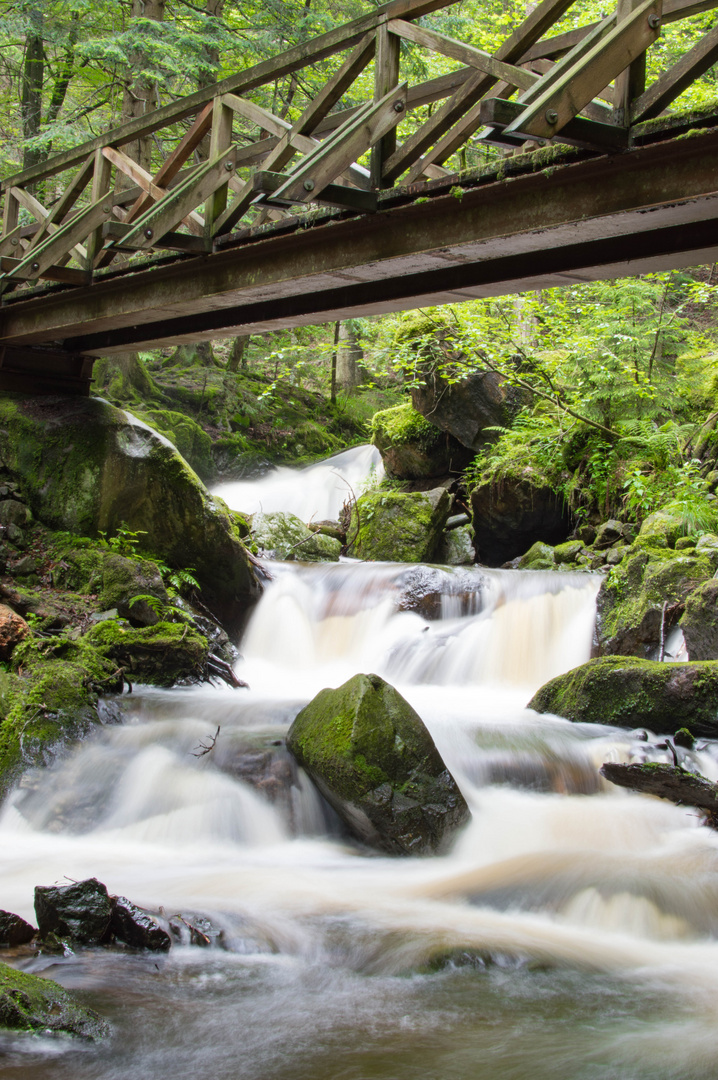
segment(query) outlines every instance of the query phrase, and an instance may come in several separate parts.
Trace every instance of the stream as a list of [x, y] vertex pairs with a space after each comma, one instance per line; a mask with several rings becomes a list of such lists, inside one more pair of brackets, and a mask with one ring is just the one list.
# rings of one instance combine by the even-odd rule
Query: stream
[[[634, 733], [536, 715], [524, 706], [542, 682], [590, 658], [598, 578], [584, 574], [343, 562], [336, 564], [271, 563], [273, 577], [244, 632], [237, 672], [251, 690], [206, 685], [163, 690], [135, 687], [125, 724], [104, 726], [51, 768], [28, 773], [1, 813], [2, 906], [33, 921], [33, 886], [94, 876], [143, 907], [212, 923], [213, 946], [176, 945], [165, 955], [98, 949], [12, 961], [58, 981], [113, 1023], [108, 1043], [88, 1046], [65, 1039], [0, 1033], [0, 1078], [65, 1080], [392, 1080], [712, 1080], [718, 1059], [718, 834], [701, 827], [693, 811], [611, 788], [596, 771], [605, 760], [668, 760]], [[371, 854], [348, 839], [337, 819], [290, 760], [281, 742], [295, 714], [324, 686], [336, 686], [360, 670], [390, 680], [420, 713], [472, 810], [472, 818], [443, 857], [404, 859]], [[376, 463], [365, 447], [308, 470], [217, 489], [238, 510], [289, 508], [304, 519], [336, 516], [349, 484], [357, 490]], [[718, 781], [718, 747], [707, 745], [689, 756], [705, 775]], [[191, 751], [221, 728], [214, 751], [196, 758]]]

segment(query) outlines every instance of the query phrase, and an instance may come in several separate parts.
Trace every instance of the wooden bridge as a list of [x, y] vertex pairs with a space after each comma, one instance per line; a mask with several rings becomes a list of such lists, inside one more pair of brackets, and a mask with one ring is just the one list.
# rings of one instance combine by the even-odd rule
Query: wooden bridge
[[[392, 0], [382, 8], [3, 181], [4, 213], [0, 250], [0, 389], [87, 394], [94, 357], [115, 352], [220, 337], [713, 261], [718, 258], [718, 104], [699, 113], [670, 112], [671, 103], [718, 60], [718, 26], [703, 35], [677, 62], [647, 85], [646, 57], [665, 24], [718, 7], [718, 0], [619, 0], [618, 9], [598, 23], [555, 33], [572, 0], [543, 0], [492, 55], [419, 25], [418, 19], [456, 0]], [[336, 55], [333, 74], [293, 122], [268, 110], [266, 87]], [[428, 49], [456, 63], [450, 72], [414, 86], [401, 79], [401, 42]], [[483, 167], [451, 174], [444, 165], [463, 148], [500, 147]], [[153, 172], [138, 163], [138, 147], [151, 136], [161, 161]], [[371, 100], [343, 107], [353, 83]]]

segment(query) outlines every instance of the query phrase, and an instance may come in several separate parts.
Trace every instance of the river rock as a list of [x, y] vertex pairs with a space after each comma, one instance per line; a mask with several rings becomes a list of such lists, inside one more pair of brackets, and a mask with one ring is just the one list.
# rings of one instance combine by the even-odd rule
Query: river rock
[[699, 586], [686, 598], [685, 611], [680, 621], [690, 661], [718, 660], [718, 581], [712, 578]]
[[433, 854], [445, 847], [453, 832], [469, 818], [469, 810], [421, 718], [393, 687], [376, 675], [357, 675], [337, 689], [324, 689], [298, 714], [287, 736], [287, 747], [355, 836], [370, 845], [393, 854]]
[[[110, 554], [103, 560], [102, 573], [102, 590], [98, 598], [99, 603], [108, 609], [115, 607], [121, 617], [126, 618], [135, 626], [153, 626], [159, 622], [162, 608], [168, 601], [168, 595], [157, 565], [149, 560], [137, 558], [130, 559], [118, 554]], [[139, 596], [152, 597], [159, 603], [154, 604], [149, 599], [134, 599]]]
[[718, 661], [690, 663], [659, 663], [631, 657], [608, 656], [594, 659], [548, 682], [534, 696], [527, 707], [541, 713], [551, 713], [572, 721], [605, 724], [631, 729], [644, 727], [658, 734], [671, 734], [684, 725], [697, 737], [718, 738]]
[[372, 418], [372, 441], [379, 450], [387, 473], [390, 477], [406, 480], [413, 480], [446, 476], [451, 470], [460, 470], [466, 466], [471, 456], [458, 440], [446, 432], [439, 430], [408, 403], [379, 412]]
[[29, 943], [37, 932], [32, 926], [19, 916], [6, 911], [0, 910], [0, 946], [13, 947]]
[[436, 555], [436, 560], [443, 565], [451, 565], [455, 566], [472, 565], [475, 561], [476, 554], [473, 544], [473, 530], [468, 524], [444, 533]]
[[70, 994], [55, 982], [38, 976], [18, 971], [8, 965], [0, 963], [0, 1027], [43, 1034], [49, 1032], [66, 1034], [87, 1040], [97, 1040], [108, 1036], [110, 1032], [108, 1023], [94, 1012], [75, 1003]]
[[94, 878], [64, 886], [35, 887], [35, 911], [41, 939], [53, 934], [58, 938], [85, 945], [98, 945], [109, 938], [113, 904], [105, 885]]
[[299, 518], [288, 512], [277, 511], [273, 512], [258, 512], [252, 516], [252, 539], [259, 549], [265, 554], [277, 559], [315, 562], [320, 561], [337, 561], [341, 552], [341, 542], [334, 537], [310, 530]]
[[564, 500], [539, 475], [526, 467], [519, 478], [507, 478], [499, 482], [488, 480], [481, 482], [471, 493], [473, 524], [478, 557], [480, 562], [490, 566], [498, 566], [523, 554], [538, 540], [551, 546], [564, 540], [571, 527], [571, 514]]
[[451, 506], [451, 496], [443, 487], [424, 492], [406, 493], [379, 490], [362, 495], [355, 505], [348, 534], [348, 549], [350, 555], [367, 560], [405, 562], [425, 562], [434, 560]]
[[95, 536], [102, 530], [112, 537], [120, 525], [140, 533], [141, 546], [163, 558], [169, 565], [194, 568], [205, 602], [223, 622], [238, 622], [260, 590], [251, 562], [239, 538], [232, 515], [222, 501], [212, 496], [170, 442], [128, 413], [98, 398], [42, 396], [26, 398], [17, 394], [4, 394], [0, 400], [0, 457], [12, 474], [22, 479], [23, 492], [34, 515], [47, 526], [85, 536]]
[[168, 951], [171, 946], [171, 939], [169, 935], [149, 913], [138, 907], [123, 896], [111, 897], [113, 905], [110, 923], [110, 932], [117, 939], [132, 947], [154, 951]]
[[111, 659], [117, 668], [122, 668], [134, 678], [153, 685], [170, 686], [179, 679], [203, 678], [209, 654], [208, 640], [188, 624], [160, 621], [153, 626], [134, 628], [120, 620], [110, 618], [97, 623], [85, 635], [84, 640], [107, 659]]
[[0, 660], [9, 660], [16, 645], [26, 638], [30, 632], [30, 628], [27, 622], [6, 605], [0, 603]]
[[412, 388], [412, 403], [415, 410], [420, 413], [436, 428], [451, 435], [466, 448], [475, 451], [496, 435], [485, 432], [485, 428], [510, 426], [514, 417], [527, 401], [526, 392], [511, 385], [500, 375], [490, 372], [475, 372], [459, 382], [450, 383], [435, 372], [428, 373], [422, 385]]
[[518, 564], [518, 568], [524, 570], [554, 570], [556, 567], [556, 562], [554, 554], [554, 549], [551, 545], [538, 541], [531, 546], [527, 553], [521, 557]]

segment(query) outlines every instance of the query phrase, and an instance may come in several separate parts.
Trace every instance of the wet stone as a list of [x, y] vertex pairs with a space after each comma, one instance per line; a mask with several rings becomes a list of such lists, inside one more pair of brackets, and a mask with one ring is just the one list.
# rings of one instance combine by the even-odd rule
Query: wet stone
[[132, 947], [154, 951], [167, 951], [171, 946], [171, 939], [169, 935], [149, 913], [138, 907], [122, 896], [111, 898], [114, 902], [109, 931], [119, 940]]
[[35, 935], [36, 929], [19, 916], [0, 909], [0, 946], [13, 948], [30, 942]]
[[108, 940], [113, 904], [105, 885], [94, 878], [65, 886], [35, 887], [35, 909], [41, 939], [53, 933], [59, 938], [85, 945], [97, 945]]

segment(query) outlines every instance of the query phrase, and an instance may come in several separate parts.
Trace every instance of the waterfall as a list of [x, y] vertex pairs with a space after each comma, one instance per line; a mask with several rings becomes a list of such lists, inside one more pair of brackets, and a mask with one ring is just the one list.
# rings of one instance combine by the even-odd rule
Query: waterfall
[[[408, 1080], [418, 1074], [455, 1080], [613, 1080], [713, 1080], [718, 960], [718, 840], [690, 810], [613, 789], [597, 773], [603, 760], [667, 760], [665, 751], [629, 732], [533, 714], [525, 705], [541, 683], [590, 657], [598, 578], [584, 574], [341, 562], [323, 565], [272, 564], [273, 578], [243, 634], [238, 671], [251, 690], [205, 685], [163, 691], [140, 687], [123, 699], [127, 722], [101, 728], [48, 769], [28, 771], [1, 811], [0, 834], [3, 866], [0, 906], [32, 919], [33, 886], [93, 876], [151, 910], [211, 920], [222, 946], [203, 949], [179, 944], [163, 957], [100, 950], [10, 957], [12, 962], [58, 979], [111, 1019], [117, 1033], [110, 1044], [94, 1048], [0, 1033], [0, 1078], [34, 1080], [51, 1065], [53, 1080], [168, 1080], [176, 1076], [252, 1080]], [[285, 749], [283, 738], [297, 711], [324, 686], [336, 686], [360, 670], [389, 679], [420, 713], [470, 806], [473, 816], [444, 857], [391, 859], [356, 847]], [[293, 474], [298, 516], [333, 516], [337, 502], [317, 503], [307, 471]], [[236, 486], [233, 505], [268, 507], [277, 473], [253, 487]], [[690, 758], [705, 775], [718, 780], [718, 751], [707, 743]], [[198, 744], [221, 729], [212, 752], [194, 757]], [[333, 475], [338, 458], [314, 469]]]

